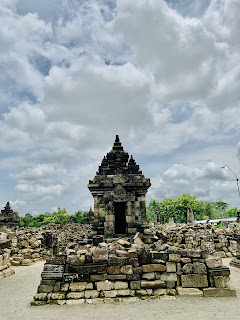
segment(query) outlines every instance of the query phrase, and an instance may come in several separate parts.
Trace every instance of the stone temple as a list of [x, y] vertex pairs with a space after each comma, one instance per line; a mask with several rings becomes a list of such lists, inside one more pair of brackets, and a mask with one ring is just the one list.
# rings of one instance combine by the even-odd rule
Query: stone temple
[[15, 228], [17, 227], [20, 220], [19, 216], [14, 212], [13, 211], [10, 206], [9, 202], [7, 202], [3, 210], [1, 210], [0, 217], [0, 227], [6, 227]]
[[125, 152], [117, 134], [112, 150], [104, 157], [96, 175], [92, 181], [89, 181], [88, 187], [94, 199], [94, 213], [93, 228], [99, 235], [103, 235], [106, 237], [112, 237], [121, 235], [134, 235], [137, 231], [141, 231], [146, 223], [146, 203], [145, 198], [148, 188], [151, 186], [150, 179], [145, 178], [132, 156], [129, 158], [128, 152]]

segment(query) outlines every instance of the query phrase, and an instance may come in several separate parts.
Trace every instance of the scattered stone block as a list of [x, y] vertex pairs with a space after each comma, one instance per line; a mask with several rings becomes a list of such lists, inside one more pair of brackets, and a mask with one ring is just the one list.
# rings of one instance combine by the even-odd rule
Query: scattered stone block
[[202, 297], [203, 295], [203, 291], [197, 288], [186, 288], [178, 287], [177, 290], [177, 292], [179, 296], [190, 297]]
[[236, 291], [231, 289], [225, 288], [204, 288], [203, 291], [204, 297], [236, 297]]

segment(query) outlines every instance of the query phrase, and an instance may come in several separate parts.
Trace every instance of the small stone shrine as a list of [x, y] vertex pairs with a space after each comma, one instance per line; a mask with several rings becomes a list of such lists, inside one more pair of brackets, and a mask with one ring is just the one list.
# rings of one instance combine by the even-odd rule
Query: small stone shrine
[[20, 220], [20, 219], [16, 212], [13, 212], [13, 211], [10, 206], [9, 202], [7, 202], [4, 209], [2, 211], [1, 209], [0, 220], [0, 227], [16, 228], [17, 227]]
[[93, 229], [106, 237], [112, 237], [118, 235], [132, 235], [141, 230], [146, 222], [146, 207], [145, 198], [147, 191], [151, 184], [149, 179], [145, 178], [132, 156], [129, 158], [128, 152], [125, 152], [117, 134], [112, 150], [104, 157], [97, 173], [93, 180], [89, 182], [88, 187], [94, 199], [94, 216]]
[[92, 224], [94, 221], [94, 213], [91, 207], [90, 208], [90, 209], [85, 218], [84, 219], [87, 224]]

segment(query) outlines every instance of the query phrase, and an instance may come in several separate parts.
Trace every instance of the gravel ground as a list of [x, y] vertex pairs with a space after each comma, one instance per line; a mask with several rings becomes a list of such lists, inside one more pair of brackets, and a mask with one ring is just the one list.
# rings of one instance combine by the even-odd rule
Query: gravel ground
[[[57, 319], [72, 320], [76, 319], [107, 320], [130, 320], [134, 319], [143, 320], [141, 319], [187, 320], [193, 319], [198, 320], [212, 319], [217, 320], [240, 320], [240, 269], [231, 267], [231, 276], [230, 287], [237, 290], [237, 298], [191, 298], [161, 299], [131, 302], [122, 302], [106, 304], [93, 305], [63, 306], [51, 305], [35, 307], [30, 305], [32, 298], [35, 293], [40, 281], [40, 276], [44, 262], [38, 262], [31, 266], [15, 268], [16, 273], [12, 276], [0, 280], [0, 320], [29, 320], [42, 319], [46, 320]], [[230, 259], [224, 259], [224, 264], [228, 266]]]

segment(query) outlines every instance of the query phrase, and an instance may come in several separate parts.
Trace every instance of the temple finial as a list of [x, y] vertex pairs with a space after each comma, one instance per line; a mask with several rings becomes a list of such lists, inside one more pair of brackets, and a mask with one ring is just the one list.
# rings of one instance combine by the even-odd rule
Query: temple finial
[[119, 137], [119, 135], [116, 135], [116, 137], [115, 142], [119, 143], [120, 142]]

